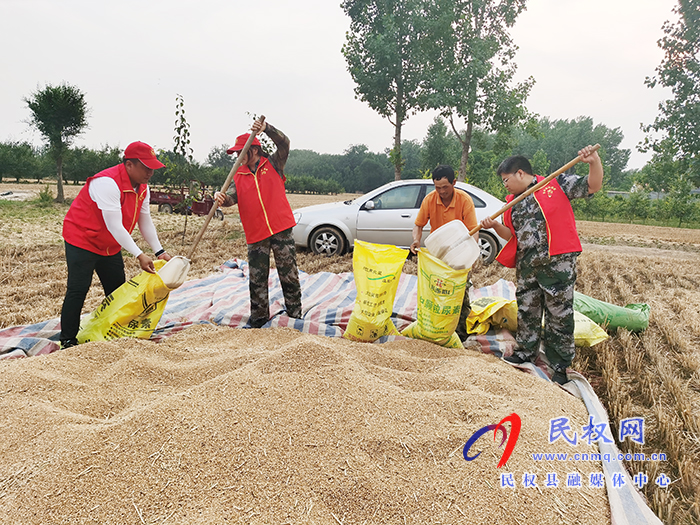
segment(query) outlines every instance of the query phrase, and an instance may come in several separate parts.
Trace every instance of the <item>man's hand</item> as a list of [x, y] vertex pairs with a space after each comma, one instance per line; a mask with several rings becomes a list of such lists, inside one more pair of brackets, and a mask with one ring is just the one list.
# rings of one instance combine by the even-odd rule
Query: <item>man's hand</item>
[[413, 254], [417, 254], [418, 249], [420, 249], [420, 245], [422, 237], [422, 226], [414, 225], [412, 232], [412, 237], [413, 241], [409, 248]]
[[214, 199], [217, 203], [218, 206], [221, 207], [225, 205], [226, 197], [227, 197], [225, 193], [219, 192], [218, 191], [214, 193]]
[[502, 238], [507, 241], [512, 237], [512, 233], [509, 228], [500, 222], [490, 217], [486, 217], [480, 223], [483, 229], [492, 229]]
[[[147, 272], [154, 274], [156, 274], [154, 264], [151, 258], [146, 255], [145, 253], [141, 253], [137, 258], [141, 267], [141, 269]], [[160, 256], [165, 255], [164, 253]]]
[[251, 128], [251, 132], [255, 135], [265, 131], [267, 124], [260, 119], [262, 118], [260, 118], [254, 122]]
[[577, 154], [581, 157], [581, 161], [589, 164], [592, 164], [597, 161], [600, 162], [600, 158], [597, 151], [591, 151], [593, 147], [589, 145], [581, 149]]
[[158, 259], [161, 260], [170, 261], [172, 257], [166, 252], [163, 252], [162, 254], [158, 256]]
[[482, 228], [487, 229], [495, 229], [500, 223], [490, 217], [487, 217], [482, 220], [480, 224], [481, 224]]
[[604, 172], [601, 159], [600, 158], [597, 151], [592, 151], [592, 146], [589, 145], [583, 148], [578, 152], [581, 161], [589, 164], [588, 186], [589, 194], [593, 194], [600, 190], [602, 187]]

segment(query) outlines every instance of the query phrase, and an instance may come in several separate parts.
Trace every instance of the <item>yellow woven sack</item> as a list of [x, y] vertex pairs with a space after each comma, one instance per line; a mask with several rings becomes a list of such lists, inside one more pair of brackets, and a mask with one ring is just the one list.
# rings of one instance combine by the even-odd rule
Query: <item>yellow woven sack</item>
[[481, 335], [486, 334], [490, 327], [505, 328], [513, 332], [517, 330], [517, 301], [514, 299], [509, 300], [504, 297], [481, 297], [470, 303], [471, 310], [467, 318], [466, 323], [467, 332], [471, 334], [477, 334]]
[[[159, 275], [143, 271], [124, 284], [104, 299], [101, 305], [95, 310], [90, 318], [81, 322], [81, 327], [77, 337], [79, 343], [108, 340], [126, 337], [131, 337], [148, 339], [157, 325], [165, 308], [171, 289], [166, 286]], [[153, 262], [157, 271], [165, 265], [166, 261], [158, 260]]]
[[[593, 346], [603, 341], [609, 337], [606, 331], [585, 315], [577, 311], [574, 311], [574, 320], [575, 324], [574, 329], [574, 338], [575, 346], [584, 347]], [[544, 327], [544, 320], [543, 318], [542, 326]]]
[[353, 262], [353, 271], [357, 294], [353, 310], [343, 337], [356, 341], [365, 342], [372, 342], [383, 336], [399, 334], [390, 317], [393, 310], [393, 305], [403, 265], [409, 252], [396, 246], [376, 244], [356, 240], [354, 245]]
[[574, 322], [575, 320], [574, 334], [575, 346], [584, 347], [593, 346], [605, 340], [609, 337], [606, 331], [585, 315], [577, 311], [574, 311]]
[[469, 269], [455, 270], [429, 253], [427, 249], [423, 248], [418, 252], [417, 319], [400, 333], [405, 336], [428, 341], [451, 348], [462, 348], [463, 345], [455, 333], [465, 292]]

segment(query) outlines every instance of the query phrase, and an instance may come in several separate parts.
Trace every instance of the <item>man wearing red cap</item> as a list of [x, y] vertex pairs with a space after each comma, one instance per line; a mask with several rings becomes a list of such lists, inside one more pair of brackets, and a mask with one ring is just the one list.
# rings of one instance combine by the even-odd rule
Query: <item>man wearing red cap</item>
[[[215, 197], [219, 206], [230, 206], [237, 203], [248, 246], [250, 309], [249, 327], [260, 328], [269, 321], [269, 299], [268, 282], [271, 250], [273, 252], [283, 293], [288, 317], [301, 318], [302, 314], [301, 294], [292, 229], [296, 222], [286, 196], [283, 171], [289, 154], [290, 140], [280, 131], [259, 119], [253, 125], [251, 130], [254, 135], [264, 131], [278, 148], [271, 156], [263, 151], [260, 143], [256, 137], [247, 152], [227, 194], [216, 192]], [[227, 153], [241, 152], [251, 134], [245, 134], [237, 137], [235, 144]]]
[[125, 249], [137, 258], [142, 269], [155, 274], [153, 260], [140, 249], [132, 239], [131, 234], [137, 224], [142, 235], [159, 259], [168, 260], [172, 257], [161, 247], [150, 213], [150, 191], [147, 184], [155, 170], [165, 166], [157, 158], [152, 147], [142, 142], [134, 142], [125, 149], [123, 163], [102, 171], [88, 179], [69, 209], [63, 223], [63, 232], [68, 270], [67, 289], [61, 313], [61, 347], [66, 348], [78, 344], [76, 337], [79, 330], [81, 311], [92, 280], [93, 272], [97, 272], [106, 296], [126, 282], [121, 249]]

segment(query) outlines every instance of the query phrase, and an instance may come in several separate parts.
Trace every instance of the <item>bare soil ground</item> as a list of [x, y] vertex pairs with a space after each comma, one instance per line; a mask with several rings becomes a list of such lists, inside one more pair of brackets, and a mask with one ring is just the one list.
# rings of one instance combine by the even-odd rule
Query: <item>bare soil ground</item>
[[[455, 352], [417, 341], [374, 346], [309, 336], [286, 330], [249, 331], [202, 327], [188, 330], [160, 344], [130, 340], [85, 345], [44, 357], [0, 363], [0, 513], [11, 523], [247, 523], [477, 523], [604, 523], [609, 521], [604, 491], [543, 488], [546, 472], [568, 473], [572, 465], [535, 463], [527, 456], [538, 451], [556, 452], [562, 444], [547, 444], [548, 419], [564, 415], [580, 426], [587, 419], [582, 404], [558, 388], [521, 373], [493, 358], [466, 350]], [[646, 302], [653, 308], [649, 329], [637, 335], [621, 329], [600, 345], [580, 350], [573, 367], [586, 375], [609, 412], [615, 436], [620, 419], [645, 417], [645, 445], [620, 445], [624, 451], [667, 454], [667, 462], [628, 462], [630, 473], [645, 472], [650, 481], [643, 490], [651, 507], [665, 523], [697, 524], [700, 514], [700, 231], [581, 221], [577, 226], [585, 247], [579, 259], [578, 291], [615, 305]], [[0, 216], [0, 328], [59, 317], [66, 279], [60, 220], [33, 220], [19, 224]], [[496, 465], [502, 449], [485, 447], [483, 461], [466, 462], [460, 457], [461, 445], [481, 426], [492, 424], [513, 411], [523, 418], [523, 435], [507, 467], [519, 483], [524, 472], [537, 473], [539, 489], [501, 489]], [[205, 277], [229, 257], [247, 258], [244, 239], [235, 208], [225, 209], [226, 221], [212, 221], [196, 252], [189, 278]], [[171, 253], [185, 255], [204, 218], [190, 217], [183, 237], [184, 216], [159, 214], [153, 213], [163, 243]], [[297, 258], [302, 271], [352, 271], [352, 257], [319, 258], [300, 251]], [[474, 267], [471, 278], [477, 288], [515, 277], [513, 271], [494, 264]], [[293, 207], [346, 199], [354, 196], [288, 196]], [[99, 283], [94, 282], [84, 310], [90, 312], [102, 301]], [[662, 490], [652, 481], [663, 472], [674, 482]], [[138, 265], [127, 256], [127, 276], [138, 274]], [[577, 467], [584, 476], [601, 465], [589, 464]], [[415, 261], [407, 260], [404, 271], [416, 273]], [[66, 196], [75, 196], [79, 187], [66, 186]], [[13, 187], [0, 184], [0, 193]]]

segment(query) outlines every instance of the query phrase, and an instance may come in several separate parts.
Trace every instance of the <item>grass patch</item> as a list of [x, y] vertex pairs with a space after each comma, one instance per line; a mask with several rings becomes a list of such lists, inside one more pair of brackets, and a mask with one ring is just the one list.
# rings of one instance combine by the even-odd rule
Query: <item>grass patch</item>
[[224, 240], [235, 240], [244, 239], [245, 235], [243, 231], [231, 231], [231, 232], [227, 234], [224, 238]]
[[68, 209], [68, 205], [55, 203], [54, 204], [52, 195], [49, 202], [41, 198], [31, 201], [16, 201], [0, 200], [0, 213], [3, 219], [8, 219], [24, 221], [30, 221], [43, 220], [49, 218], [58, 218], [62, 221]]

